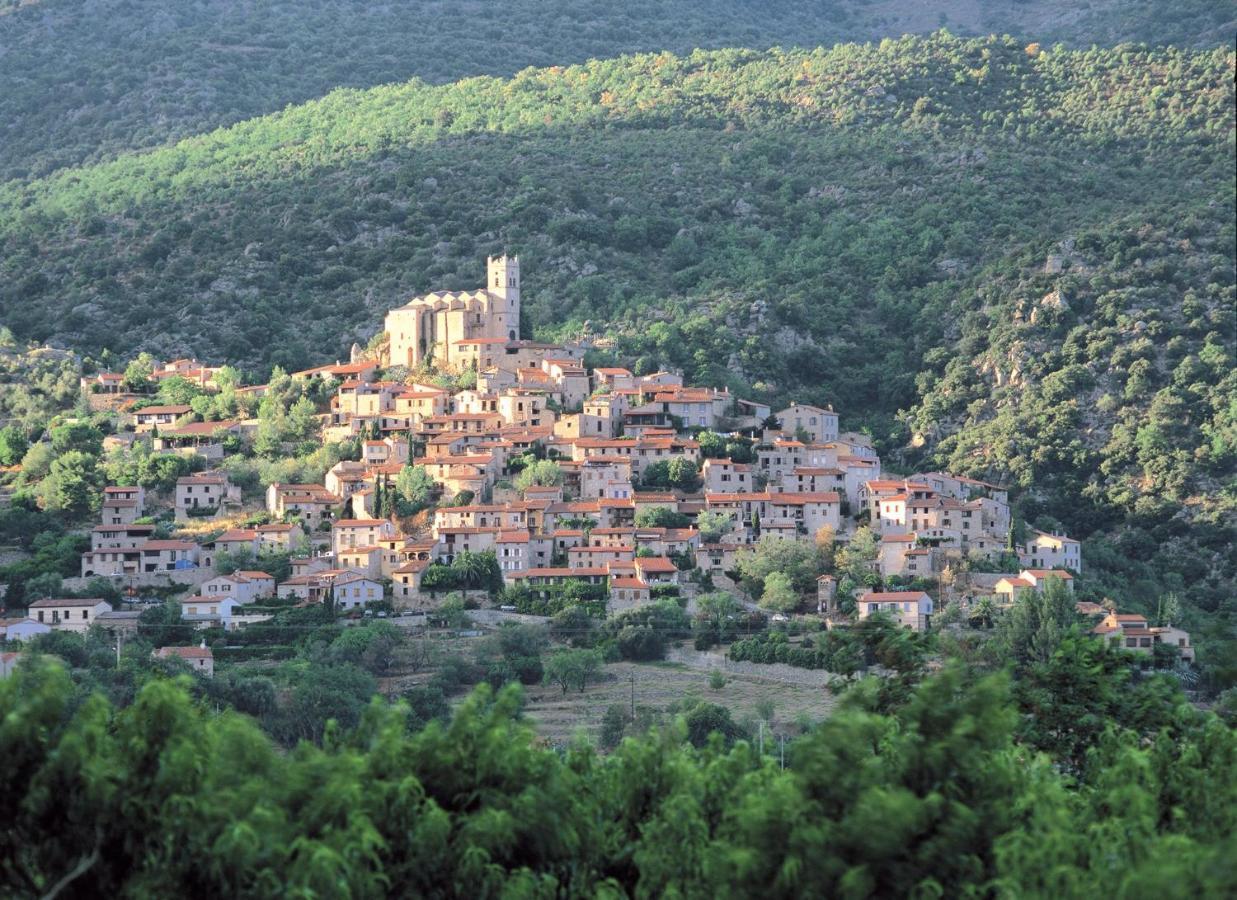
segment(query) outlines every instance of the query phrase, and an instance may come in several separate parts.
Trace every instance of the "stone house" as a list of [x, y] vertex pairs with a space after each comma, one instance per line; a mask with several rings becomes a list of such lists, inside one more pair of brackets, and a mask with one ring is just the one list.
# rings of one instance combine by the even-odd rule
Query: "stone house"
[[376, 579], [365, 574], [351, 572], [335, 577], [332, 587], [334, 601], [338, 609], [345, 611], [364, 607], [369, 604], [381, 601], [384, 597], [382, 584]]
[[181, 600], [181, 614], [183, 619], [199, 628], [203, 628], [215, 625], [220, 626], [229, 631], [234, 629], [233, 620], [237, 607], [241, 605], [236, 599], [227, 596], [211, 597], [196, 595]]
[[154, 405], [134, 412], [133, 414], [136, 432], [142, 433], [173, 426], [178, 419], [192, 412], [191, 408], [187, 405]]
[[169, 540], [148, 540], [138, 548], [141, 555], [141, 565], [140, 572], [147, 573], [193, 569], [197, 567], [200, 549], [198, 544], [189, 541]]
[[1107, 639], [1132, 652], [1151, 654], [1157, 644], [1177, 648], [1183, 661], [1194, 662], [1195, 655], [1188, 632], [1170, 625], [1150, 627], [1145, 616], [1137, 614], [1124, 614], [1110, 612], [1092, 630], [1093, 634]]
[[102, 599], [43, 599], [31, 603], [28, 608], [29, 615], [33, 617], [36, 622], [44, 624], [54, 630], [85, 632], [93, 625], [99, 615], [112, 609], [111, 605]]
[[52, 630], [49, 624], [28, 617], [0, 619], [0, 641], [25, 641], [42, 634], [47, 634]]
[[343, 519], [335, 521], [332, 525], [331, 549], [337, 554], [342, 550], [359, 547], [373, 547], [381, 541], [395, 536], [395, 527], [389, 520], [374, 518], [370, 519]]
[[238, 491], [232, 491], [228, 477], [225, 473], [213, 472], [182, 477], [177, 479], [175, 491], [175, 515], [178, 520], [184, 520], [199, 515], [216, 514]]
[[142, 571], [140, 547], [149, 540], [156, 527], [152, 525], [115, 525], [103, 524], [93, 528], [91, 532], [91, 550], [84, 552], [81, 559], [81, 577], [92, 577], [98, 575], [118, 575], [135, 574]]
[[870, 590], [860, 595], [856, 601], [860, 621], [878, 612], [889, 615], [905, 627], [915, 631], [927, 631], [933, 610], [933, 601], [929, 595], [921, 591], [903, 591], [879, 592]]
[[753, 489], [752, 464], [736, 463], [728, 459], [720, 459], [706, 458], [701, 465], [701, 475], [705, 492], [728, 493], [743, 493]]
[[1082, 559], [1080, 542], [1062, 534], [1056, 534], [1035, 530], [1019, 551], [1020, 562], [1029, 568], [1063, 568], [1078, 572], [1082, 572]]
[[784, 433], [797, 436], [801, 431], [807, 434], [809, 441], [822, 443], [836, 440], [838, 436], [838, 415], [831, 410], [805, 404], [794, 403], [774, 415]]
[[266, 497], [266, 507], [269, 514], [276, 519], [292, 519], [300, 523], [307, 529], [312, 529], [332, 520], [339, 500], [322, 485], [310, 484], [293, 484], [273, 483], [268, 486]]
[[161, 659], [167, 659], [174, 658], [183, 660], [193, 671], [208, 677], [213, 677], [214, 671], [214, 663], [213, 652], [203, 641], [201, 645], [188, 647], [178, 646], [161, 647], [154, 651], [154, 657]]

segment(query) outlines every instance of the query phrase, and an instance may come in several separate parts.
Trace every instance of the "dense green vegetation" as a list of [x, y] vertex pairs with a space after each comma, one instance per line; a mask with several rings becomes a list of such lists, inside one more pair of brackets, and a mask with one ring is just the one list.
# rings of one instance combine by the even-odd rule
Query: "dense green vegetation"
[[465, 4], [426, 0], [376, 4], [361, 0], [273, 0], [257, 4], [228, 0], [95, 0], [0, 0], [0, 180], [43, 175], [56, 168], [102, 159], [274, 111], [342, 87], [366, 87], [418, 77], [434, 83], [478, 75], [510, 75], [527, 67], [574, 63], [631, 52], [723, 47], [813, 46], [928, 31], [945, 25], [963, 34], [1011, 33], [1048, 44], [1062, 40], [1073, 46], [1134, 40], [1155, 44], [1218, 46], [1230, 43], [1234, 10], [1229, 0], [1183, 0], [1169, 5], [1151, 0], [1093, 0], [1085, 4], [1056, 0], [997, 0], [971, 5], [942, 0], [903, 4], [856, 0], [631, 0], [618, 6], [599, 0], [561, 0], [550, 6], [531, 0]]
[[1089, 738], [1082, 766], [1062, 768], [1024, 731], [1007, 679], [950, 669], [922, 683], [891, 709], [878, 709], [871, 692], [857, 691], [842, 710], [788, 747], [785, 770], [746, 741], [728, 742], [725, 711], [702, 702], [671, 727], [626, 740], [604, 758], [582, 743], [562, 753], [539, 746], [521, 717], [519, 688], [479, 689], [449, 720], [412, 729], [409, 707], [373, 701], [353, 729], [329, 728], [319, 744], [302, 743], [283, 754], [243, 715], [212, 712], [172, 680], [154, 680], [123, 710], [97, 695], [79, 701], [62, 669], [35, 659], [0, 684], [0, 753], [6, 761], [0, 798], [0, 889], [8, 896], [136, 894], [211, 896], [663, 896], [1097, 896], [1224, 896], [1237, 888], [1232, 866], [1237, 750], [1233, 731], [1213, 715], [1194, 711], [1169, 689], [1144, 708], [1105, 706], [1116, 683], [1091, 667], [1089, 689], [1073, 697], [1086, 724], [1097, 713], [1105, 724]]
[[21, 441], [28, 441], [33, 428], [40, 427], [53, 413], [75, 405], [79, 397], [80, 362], [72, 353], [28, 346], [16, 340], [10, 330], [0, 324], [0, 426], [15, 429], [0, 436], [0, 466], [9, 466], [19, 461], [23, 452], [15, 452]]

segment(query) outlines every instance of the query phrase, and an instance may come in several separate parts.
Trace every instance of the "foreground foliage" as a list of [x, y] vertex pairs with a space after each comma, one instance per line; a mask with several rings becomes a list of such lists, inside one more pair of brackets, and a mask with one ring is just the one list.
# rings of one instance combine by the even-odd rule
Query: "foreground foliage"
[[409, 730], [406, 709], [374, 702], [351, 734], [329, 727], [320, 746], [303, 743], [283, 756], [246, 716], [209, 713], [173, 681], [153, 681], [121, 712], [97, 694], [76, 705], [69, 679], [58, 666], [31, 659], [0, 686], [0, 818], [0, 892], [19, 898], [61, 889], [61, 896], [135, 895], [248, 896], [550, 896], [566, 894], [720, 896], [1097, 895], [1219, 896], [1237, 887], [1231, 856], [1237, 777], [1237, 741], [1219, 720], [1179, 706], [1155, 733], [1139, 734], [1110, 723], [1089, 752], [1094, 776], [1077, 783], [1059, 774], [1049, 759], [1013, 742], [1017, 720], [1004, 677], [972, 678], [953, 668], [927, 681], [894, 713], [865, 710], [861, 698], [793, 745], [785, 772], [741, 740], [728, 750], [716, 739], [698, 750], [684, 743], [683, 726], [625, 741], [603, 759], [583, 745], [562, 753], [540, 748], [520, 718], [520, 690], [479, 688], [447, 723]]

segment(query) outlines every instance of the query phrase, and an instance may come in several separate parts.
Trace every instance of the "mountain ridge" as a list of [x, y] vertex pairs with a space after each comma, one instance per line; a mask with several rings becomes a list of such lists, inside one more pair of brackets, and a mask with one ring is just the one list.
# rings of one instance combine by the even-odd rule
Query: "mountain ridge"
[[697, 48], [831, 45], [949, 28], [964, 35], [1015, 33], [1024, 40], [1075, 47], [1131, 41], [1156, 45], [1227, 46], [1237, 25], [1237, 7], [1228, 1], [1185, 0], [1169, 5], [1150, 0], [1093, 0], [1084, 7], [1064, 0], [984, 0], [927, 0], [910, 4], [879, 0], [668, 0], [634, 0], [619, 7], [596, 0], [565, 0], [550, 7], [534, 1], [447, 3], [431, 0], [377, 5], [358, 0], [278, 0], [255, 5], [241, 0], [183, 0], [171, 6], [158, 0], [43, 0], [25, 4], [6, 0], [0, 12], [0, 120], [0, 180], [33, 178], [63, 167], [99, 161], [307, 101], [340, 86], [365, 88], [418, 76], [440, 84], [479, 74], [509, 76], [526, 67], [576, 63], [592, 57], [667, 50], [682, 54]]

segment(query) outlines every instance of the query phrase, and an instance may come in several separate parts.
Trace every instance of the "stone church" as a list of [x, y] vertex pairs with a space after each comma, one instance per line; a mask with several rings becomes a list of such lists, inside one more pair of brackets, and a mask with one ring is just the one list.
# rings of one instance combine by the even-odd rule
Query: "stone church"
[[414, 298], [403, 306], [390, 310], [385, 320], [385, 329], [389, 336], [389, 361], [391, 365], [415, 366], [427, 361], [441, 368], [454, 368], [467, 364], [476, 358], [476, 345], [484, 343], [505, 343], [519, 340], [520, 280], [518, 257], [502, 255], [487, 258], [487, 280], [485, 289], [469, 292], [436, 292]]

